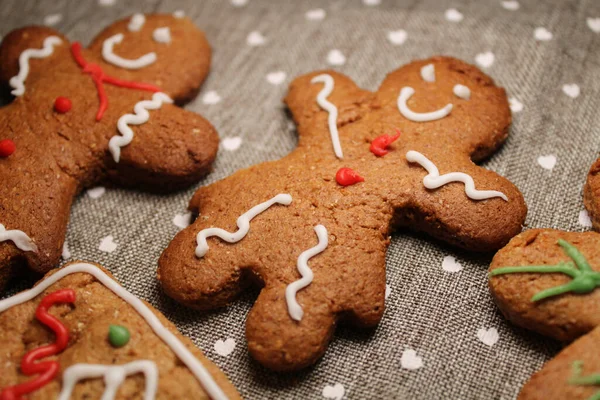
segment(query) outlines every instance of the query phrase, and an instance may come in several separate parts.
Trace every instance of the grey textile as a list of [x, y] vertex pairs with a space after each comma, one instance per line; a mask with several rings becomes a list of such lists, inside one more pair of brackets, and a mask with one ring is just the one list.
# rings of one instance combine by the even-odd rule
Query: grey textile
[[[368, 6], [360, 0], [318, 1], [290, 1], [250, 0], [241, 8], [227, 1], [143, 1], [117, 0], [113, 6], [100, 6], [97, 0], [0, 0], [0, 35], [27, 24], [42, 24], [47, 15], [60, 14], [63, 18], [54, 26], [73, 39], [85, 43], [112, 21], [136, 12], [171, 12], [181, 8], [205, 31], [214, 51], [212, 70], [198, 98], [186, 107], [203, 115], [214, 124], [222, 138], [242, 137], [241, 147], [233, 152], [221, 147], [213, 173], [197, 187], [225, 177], [239, 169], [284, 156], [296, 146], [295, 129], [281, 101], [292, 78], [300, 74], [327, 67], [327, 52], [337, 48], [347, 57], [344, 65], [335, 67], [366, 88], [375, 90], [387, 73], [412, 60], [438, 54], [451, 55], [473, 63], [477, 54], [491, 50], [495, 56], [494, 64], [484, 70], [524, 105], [521, 112], [513, 114], [514, 122], [509, 142], [484, 165], [507, 177], [522, 190], [529, 208], [527, 227], [550, 227], [576, 231], [586, 230], [579, 222], [582, 188], [588, 169], [599, 153], [600, 132], [600, 34], [588, 26], [587, 19], [600, 17], [600, 1], [520, 0], [519, 10], [506, 10], [499, 0], [479, 1], [388, 1]], [[383, 320], [376, 330], [361, 332], [341, 326], [324, 358], [314, 367], [297, 374], [277, 374], [263, 369], [247, 355], [243, 322], [257, 292], [248, 294], [227, 309], [201, 315], [177, 305], [162, 294], [155, 278], [157, 258], [178, 230], [171, 220], [183, 212], [195, 188], [166, 197], [108, 187], [106, 194], [95, 200], [84, 194], [78, 198], [72, 210], [67, 239], [72, 259], [95, 260], [110, 269], [128, 290], [154, 304], [224, 370], [245, 398], [319, 399], [343, 385], [346, 399], [404, 398], [425, 399], [514, 399], [526, 379], [561, 348], [558, 343], [509, 325], [498, 312], [489, 295], [486, 275], [491, 256], [475, 256], [406, 232], [395, 234], [387, 256], [387, 279], [391, 290]], [[401, 368], [402, 353], [407, 349], [414, 350], [424, 366], [414, 370]], [[237, 344], [229, 356], [219, 356], [214, 349], [215, 341], [233, 338]], [[491, 346], [478, 339], [479, 329], [497, 328], [499, 340]], [[464, 267], [454, 274], [441, 269], [444, 256], [453, 256]], [[101, 239], [111, 234], [118, 246], [112, 254], [98, 250]], [[406, 42], [396, 46], [387, 39], [388, 31], [406, 30]], [[540, 167], [538, 156], [556, 155], [557, 163], [551, 171]], [[249, 46], [246, 40], [251, 31], [259, 31], [266, 40], [262, 46]], [[277, 86], [266, 81], [267, 73], [283, 70], [287, 77]], [[536, 27], [544, 27], [554, 36], [548, 41], [537, 41], [533, 34]], [[455, 7], [464, 17], [459, 23], [446, 20], [444, 11]], [[579, 85], [581, 94], [574, 99], [563, 92], [563, 85], [573, 83]], [[327, 13], [323, 20], [308, 20], [304, 13], [320, 7]], [[222, 100], [215, 104], [204, 104], [203, 95], [215, 90]]]

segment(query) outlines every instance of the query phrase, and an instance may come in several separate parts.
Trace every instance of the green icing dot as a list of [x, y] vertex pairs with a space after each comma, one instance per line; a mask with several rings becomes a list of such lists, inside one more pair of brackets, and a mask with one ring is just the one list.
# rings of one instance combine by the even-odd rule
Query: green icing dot
[[130, 333], [128, 329], [120, 325], [110, 325], [109, 328], [108, 339], [112, 346], [119, 348], [125, 346], [129, 342], [130, 338]]

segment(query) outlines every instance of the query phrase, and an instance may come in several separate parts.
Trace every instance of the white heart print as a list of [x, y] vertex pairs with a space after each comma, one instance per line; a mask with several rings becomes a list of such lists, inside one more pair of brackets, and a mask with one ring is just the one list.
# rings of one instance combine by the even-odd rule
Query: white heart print
[[587, 18], [587, 24], [590, 29], [594, 32], [596, 33], [600, 33], [600, 17], [596, 18]]
[[220, 95], [215, 91], [209, 91], [203, 96], [202, 100], [204, 104], [211, 105], [219, 103], [221, 99]]
[[552, 170], [556, 164], [557, 160], [556, 156], [551, 154], [549, 155], [543, 156], [539, 156], [537, 160], [538, 164], [543, 168], [547, 170]]
[[380, 4], [381, 2], [381, 0], [363, 0], [363, 4], [369, 6], [376, 6]]
[[390, 31], [389, 31], [387, 36], [389, 41], [393, 44], [396, 45], [403, 45], [407, 38], [407, 33], [406, 31], [401, 29], [402, 30]]
[[274, 85], [278, 85], [284, 82], [286, 78], [286, 73], [282, 71], [274, 71], [276, 72], [271, 72], [267, 74], [266, 79], [270, 84]]
[[97, 199], [101, 197], [105, 194], [106, 190], [105, 187], [99, 186], [97, 187], [91, 188], [87, 190], [87, 194], [90, 198], [95, 199]]
[[488, 68], [489, 67], [494, 63], [495, 59], [495, 57], [493, 53], [489, 51], [481, 53], [480, 53], [476, 55], [475, 60], [478, 65], [484, 68]]
[[509, 105], [512, 112], [515, 113], [521, 112], [523, 109], [523, 104], [517, 99], [513, 97], [512, 96], [509, 100]]
[[418, 356], [415, 351], [411, 349], [406, 349], [403, 353], [401, 357], [401, 364], [402, 368], [410, 370], [415, 370], [420, 368], [423, 366], [423, 362], [422, 357]]
[[576, 84], [564, 84], [562, 88], [563, 92], [567, 95], [572, 98], [577, 98], [580, 94], [580, 87]]
[[222, 144], [224, 149], [228, 151], [236, 151], [241, 146], [242, 142], [242, 138], [237, 136], [233, 137], [229, 137], [222, 140]]
[[231, 4], [236, 7], [241, 7], [245, 6], [248, 2], [248, 0], [231, 0]]
[[185, 11], [180, 9], [174, 11], [173, 14], [174, 17], [180, 19], [185, 17]]
[[477, 338], [483, 343], [491, 347], [498, 342], [499, 338], [499, 336], [498, 332], [496, 328], [490, 328], [488, 329], [482, 328], [478, 330], [477, 334]]
[[446, 20], [453, 22], [459, 22], [463, 20], [463, 14], [457, 10], [453, 8], [446, 10], [445, 15]]
[[305, 17], [307, 20], [314, 21], [322, 20], [325, 18], [326, 14], [325, 10], [319, 8], [317, 9], [313, 9], [306, 12]]
[[322, 396], [327, 399], [340, 400], [344, 397], [345, 391], [345, 389], [343, 385], [339, 383], [334, 384], [336, 385], [330, 386], [332, 385], [327, 385], [323, 388], [322, 392]]
[[548, 41], [552, 39], [553, 37], [552, 33], [545, 28], [543, 27], [539, 27], [534, 30], [534, 36], [536, 40], [541, 41]]
[[192, 213], [191, 212], [187, 212], [183, 214], [176, 214], [173, 219], [172, 221], [174, 225], [181, 229], [185, 229], [187, 227], [191, 224], [192, 217]]
[[392, 290], [390, 286], [387, 284], [386, 283], [385, 295], [385, 299], [388, 299], [391, 294]]
[[520, 5], [518, 1], [510, 0], [508, 1], [502, 1], [501, 3], [503, 8], [507, 9], [505, 10], [515, 11], [519, 9], [520, 7]]
[[62, 254], [61, 255], [64, 260], [71, 258], [71, 253], [68, 246], [67, 242], [65, 241], [63, 244], [62, 250]]
[[62, 15], [60, 14], [50, 14], [52, 15], [47, 15], [44, 19], [44, 25], [49, 26], [53, 26], [61, 22], [62, 20]]
[[98, 249], [103, 252], [112, 253], [117, 248], [117, 244], [114, 241], [114, 239], [112, 235], [105, 236], [107, 237], [102, 238], [99, 246]]
[[463, 268], [461, 264], [452, 256], [445, 256], [442, 262], [442, 268], [444, 271], [453, 273], [461, 271]]
[[109, 6], [114, 6], [112, 5], [116, 4], [116, 0], [98, 0], [98, 4], [102, 6], [108, 7]]
[[346, 61], [346, 57], [344, 55], [341, 51], [337, 49], [333, 49], [328, 53], [327, 57], [327, 61], [330, 65], [339, 66], [343, 65]]
[[235, 348], [236, 342], [235, 344], [235, 340], [231, 338], [228, 338], [224, 341], [220, 339], [218, 340], [214, 343], [214, 349], [217, 354], [224, 357], [228, 356], [232, 353]]
[[592, 222], [587, 210], [581, 210], [579, 214], [578, 219], [578, 223], [582, 226], [588, 228], [592, 227]]
[[258, 31], [252, 31], [247, 37], [247, 44], [251, 46], [261, 46], [265, 44], [266, 40], [266, 38]]

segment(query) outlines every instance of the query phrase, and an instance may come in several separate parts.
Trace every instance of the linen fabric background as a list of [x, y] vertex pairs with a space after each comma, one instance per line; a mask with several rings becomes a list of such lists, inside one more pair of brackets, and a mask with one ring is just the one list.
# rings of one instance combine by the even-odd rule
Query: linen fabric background
[[[582, 203], [582, 189], [589, 166], [597, 158], [600, 141], [600, 7], [598, 0], [569, 1], [355, 0], [322, 1], [220, 0], [204, 1], [182, 0], [157, 1], [105, 0], [1, 0], [0, 5], [0, 35], [29, 24], [50, 24], [73, 39], [88, 43], [104, 26], [133, 13], [184, 11], [205, 33], [214, 50], [211, 72], [198, 97], [186, 107], [206, 117], [216, 127], [223, 141], [213, 173], [189, 190], [165, 196], [107, 187], [102, 197], [93, 198], [84, 192], [73, 204], [67, 238], [70, 258], [95, 261], [105, 265], [127, 289], [156, 306], [221, 367], [245, 398], [317, 399], [322, 398], [513, 399], [529, 376], [557, 353], [562, 345], [513, 326], [499, 314], [487, 289], [487, 269], [492, 255], [472, 255], [405, 231], [394, 234], [387, 256], [388, 295], [384, 317], [378, 328], [364, 332], [341, 326], [323, 359], [313, 367], [296, 374], [276, 374], [263, 368], [248, 357], [244, 335], [244, 320], [257, 292], [249, 292], [229, 308], [202, 315], [178, 305], [162, 294], [155, 278], [158, 257], [178, 230], [173, 217], [184, 213], [194, 190], [256, 163], [281, 158], [297, 146], [295, 128], [281, 101], [291, 80], [299, 74], [330, 67], [347, 74], [364, 88], [375, 90], [387, 73], [412, 60], [439, 54], [455, 56], [469, 62], [495, 60], [484, 70], [506, 89], [512, 101], [514, 123], [507, 144], [484, 165], [513, 181], [522, 191], [529, 208], [526, 228], [547, 227], [576, 231], [589, 230]], [[99, 250], [101, 240], [110, 235], [117, 247], [112, 253]], [[30, 284], [21, 282], [11, 287], [10, 295]], [[224, 357], [232, 341], [236, 341], [232, 351]]]

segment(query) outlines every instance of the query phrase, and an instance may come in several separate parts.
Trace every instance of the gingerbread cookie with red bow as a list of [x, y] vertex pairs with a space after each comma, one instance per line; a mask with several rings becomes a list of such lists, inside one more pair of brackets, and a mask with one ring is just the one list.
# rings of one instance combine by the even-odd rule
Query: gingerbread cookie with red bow
[[4, 38], [0, 47], [0, 80], [9, 84], [15, 97], [12, 103], [0, 110], [0, 288], [24, 265], [42, 274], [59, 262], [72, 200], [81, 190], [105, 179], [123, 185], [159, 191], [169, 191], [192, 184], [208, 173], [218, 148], [218, 135], [210, 123], [200, 116], [177, 107], [195, 96], [209, 69], [211, 52], [204, 35], [188, 18], [168, 15], [144, 15], [138, 14], [113, 24], [99, 34], [87, 49], [49, 28], [31, 27], [15, 30]]
[[240, 399], [239, 395], [223, 373], [214, 365], [158, 311], [120, 286], [107, 271], [95, 264], [75, 261], [49, 273], [31, 289], [0, 301], [0, 340], [2, 344], [0, 355], [0, 400], [27, 398], [50, 398], [64, 400], [75, 398], [111, 399], [120, 398], [219, 399]]
[[375, 327], [384, 312], [385, 256], [392, 230], [408, 228], [468, 250], [486, 252], [500, 248], [520, 231], [527, 211], [521, 193], [510, 181], [473, 163], [492, 155], [508, 135], [511, 117], [505, 91], [477, 68], [454, 58], [438, 57], [410, 63], [389, 74], [376, 93], [360, 89], [349, 78], [332, 70], [313, 73], [294, 79], [285, 100], [298, 126], [299, 147], [282, 160], [260, 164], [240, 171], [223, 180], [197, 190], [190, 203], [190, 209], [200, 214], [194, 223], [175, 237], [159, 260], [158, 276], [166, 293], [181, 303], [202, 310], [225, 306], [250, 284], [263, 288], [245, 323], [250, 354], [265, 366], [277, 370], [295, 370], [312, 364], [324, 353], [338, 322], [345, 320], [358, 327]]
[[593, 232], [578, 233], [547, 229], [534, 229], [518, 235], [496, 254], [490, 267], [490, 289], [494, 300], [505, 317], [514, 324], [561, 341], [569, 342], [575, 340], [531, 378], [521, 391], [518, 399], [600, 399], [600, 357], [596, 349], [600, 343], [600, 234]]

